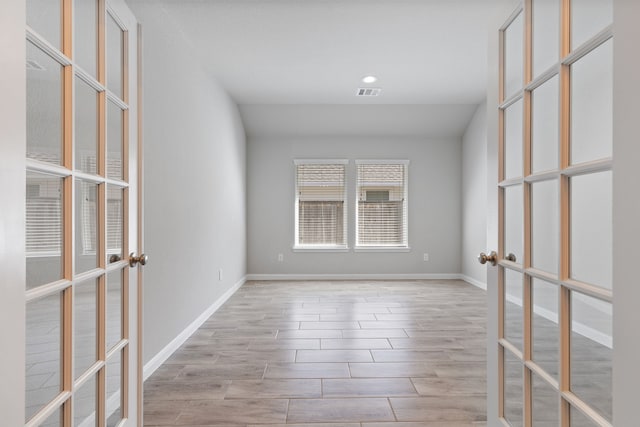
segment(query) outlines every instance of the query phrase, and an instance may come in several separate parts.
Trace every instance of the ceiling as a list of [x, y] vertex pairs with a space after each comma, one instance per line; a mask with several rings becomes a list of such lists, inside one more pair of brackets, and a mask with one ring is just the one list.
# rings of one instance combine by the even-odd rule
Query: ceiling
[[[494, 0], [128, 0], [132, 4], [159, 7], [175, 23], [204, 66], [219, 81], [238, 104], [281, 105], [343, 105], [347, 104], [378, 105], [406, 105], [423, 106], [448, 105], [448, 113], [458, 105], [462, 108], [460, 120], [469, 120], [468, 105], [478, 105], [485, 96], [487, 64], [487, 24]], [[383, 89], [379, 97], [355, 97], [358, 87], [377, 87]], [[371, 74], [379, 77], [375, 84], [363, 84], [361, 78]], [[402, 111], [391, 107], [389, 114]]]

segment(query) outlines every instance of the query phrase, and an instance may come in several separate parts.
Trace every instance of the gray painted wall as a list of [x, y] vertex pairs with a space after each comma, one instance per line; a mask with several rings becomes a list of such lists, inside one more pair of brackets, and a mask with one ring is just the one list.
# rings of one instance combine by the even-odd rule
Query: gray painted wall
[[486, 242], [487, 212], [487, 188], [486, 184], [487, 170], [487, 115], [486, 104], [482, 103], [477, 109], [463, 137], [462, 144], [462, 274], [478, 283], [486, 284], [486, 267], [477, 262], [477, 255], [488, 250]]
[[[230, 288], [243, 279], [246, 273], [246, 178], [245, 135], [236, 105], [219, 85], [200, 68], [168, 16], [158, 7], [133, 4], [132, 8], [144, 26], [144, 44], [145, 219], [145, 251], [150, 257], [150, 263], [145, 267], [144, 318], [144, 361], [148, 361], [179, 334]], [[223, 271], [221, 281], [218, 274], [219, 268]]]
[[[262, 137], [250, 138], [248, 144], [248, 273], [260, 275], [273, 274], [313, 275], [332, 274], [443, 274], [460, 272], [461, 234], [461, 142], [459, 138], [430, 139], [413, 137]], [[353, 252], [354, 238], [355, 159], [409, 159], [409, 240], [410, 252], [383, 253]], [[325, 253], [293, 252], [294, 234], [294, 166], [292, 161], [296, 159], [351, 159], [348, 169], [348, 244], [351, 249], [348, 253]], [[423, 253], [429, 253], [430, 261], [423, 262]], [[279, 263], [277, 255], [281, 253], [284, 259]]]

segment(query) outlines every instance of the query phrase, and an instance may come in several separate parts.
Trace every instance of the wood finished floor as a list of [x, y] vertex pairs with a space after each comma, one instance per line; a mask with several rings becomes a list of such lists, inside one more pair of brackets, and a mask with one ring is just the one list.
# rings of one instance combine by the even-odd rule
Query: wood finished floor
[[248, 282], [226, 303], [162, 366], [145, 383], [145, 426], [259, 426], [371, 427], [477, 427], [486, 425], [486, 304], [484, 292], [461, 281], [332, 281], [328, 282]]

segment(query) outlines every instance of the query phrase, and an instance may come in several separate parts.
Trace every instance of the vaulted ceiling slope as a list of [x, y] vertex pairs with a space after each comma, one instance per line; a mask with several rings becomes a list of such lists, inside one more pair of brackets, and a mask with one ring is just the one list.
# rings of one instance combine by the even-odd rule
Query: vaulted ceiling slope
[[[456, 105], [460, 106], [460, 121], [469, 120], [469, 106], [480, 103], [486, 93], [487, 20], [493, 11], [493, 0], [127, 0], [142, 16], [147, 8], [159, 8], [178, 28], [208, 72], [215, 76], [239, 105], [346, 105], [447, 105], [447, 118]], [[356, 97], [358, 87], [378, 87], [383, 90], [378, 97]], [[377, 83], [365, 84], [360, 80], [367, 75], [379, 77]], [[387, 114], [402, 114], [407, 108], [389, 108]], [[412, 132], [421, 126], [414, 124]]]

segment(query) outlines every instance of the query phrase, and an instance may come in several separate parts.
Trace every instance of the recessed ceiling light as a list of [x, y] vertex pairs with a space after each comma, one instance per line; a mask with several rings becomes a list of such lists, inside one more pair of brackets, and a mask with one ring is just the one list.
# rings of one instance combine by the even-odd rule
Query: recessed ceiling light
[[377, 77], [370, 75], [362, 78], [362, 82], [365, 83], [374, 83], [378, 80]]

